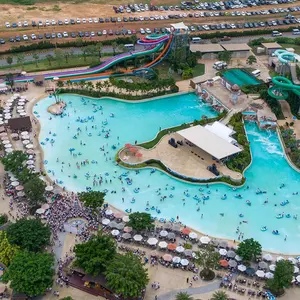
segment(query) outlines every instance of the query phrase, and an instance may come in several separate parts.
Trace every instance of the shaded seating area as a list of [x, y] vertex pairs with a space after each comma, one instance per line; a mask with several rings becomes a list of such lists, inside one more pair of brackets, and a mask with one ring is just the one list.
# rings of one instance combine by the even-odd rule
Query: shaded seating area
[[31, 121], [29, 116], [25, 116], [27, 117], [13, 118], [9, 119], [8, 122], [8, 126], [13, 132], [24, 131], [31, 131], [32, 127]]

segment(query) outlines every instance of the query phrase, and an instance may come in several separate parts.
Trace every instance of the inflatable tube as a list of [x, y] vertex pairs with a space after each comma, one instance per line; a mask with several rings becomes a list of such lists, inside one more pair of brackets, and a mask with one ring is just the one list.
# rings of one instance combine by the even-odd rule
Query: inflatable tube
[[289, 200], [286, 200], [280, 203], [281, 206], [285, 206], [285, 205], [289, 204]]
[[278, 219], [282, 219], [284, 216], [284, 214], [279, 214], [275, 217]]
[[265, 232], [266, 230], [267, 232], [267, 228], [268, 227], [265, 226], [261, 227], [261, 231]]

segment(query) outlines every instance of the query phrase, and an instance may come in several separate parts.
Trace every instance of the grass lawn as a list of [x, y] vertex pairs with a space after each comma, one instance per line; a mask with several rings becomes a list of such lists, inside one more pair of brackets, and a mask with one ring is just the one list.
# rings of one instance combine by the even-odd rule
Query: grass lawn
[[176, 80], [174, 81], [178, 81], [182, 80], [180, 75], [175, 72], [169, 73], [170, 64], [167, 62], [163, 62], [155, 66], [154, 70], [158, 71], [159, 77], [165, 79], [165, 78], [169, 78], [171, 76]]
[[283, 48], [291, 48], [295, 49], [295, 53], [300, 55], [300, 45], [291, 44], [279, 43]]
[[193, 69], [193, 75], [194, 77], [203, 75], [205, 72], [205, 64], [197, 64]]
[[[30, 62], [26, 63], [23, 65], [23, 70], [27, 72], [47, 71], [48, 70], [71, 68], [77, 67], [88, 66], [92, 64], [96, 64], [100, 61], [99, 60], [98, 56], [86, 56], [86, 62], [82, 56], [73, 56], [68, 59], [68, 62], [66, 62], [65, 58], [64, 58], [59, 61], [55, 59], [52, 60], [50, 65], [48, 60], [44, 59], [37, 62], [37, 64], [34, 62]], [[21, 64], [14, 64], [16, 65], [6, 66], [0, 67], [0, 70], [7, 70], [11, 69], [22, 68]]]

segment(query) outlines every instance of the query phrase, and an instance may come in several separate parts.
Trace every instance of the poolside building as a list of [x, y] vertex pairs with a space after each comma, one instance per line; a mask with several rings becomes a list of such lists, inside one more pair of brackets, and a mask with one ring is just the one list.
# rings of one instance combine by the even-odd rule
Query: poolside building
[[269, 43], [262, 43], [262, 45], [264, 48], [265, 49], [265, 53], [268, 55], [273, 55], [271, 54], [277, 50], [282, 48], [282, 46], [276, 42], [271, 42]]
[[220, 129], [220, 125], [216, 125], [215, 129], [209, 129], [200, 125], [199, 125], [188, 128], [176, 132], [182, 137], [189, 143], [191, 147], [195, 146], [199, 148], [213, 157], [218, 160], [222, 160], [227, 159], [243, 150], [232, 144], [228, 139], [229, 135], [232, 132], [230, 128], [227, 129], [223, 128], [223, 132], [218, 134], [212, 132], [219, 127]]
[[237, 145], [237, 141], [231, 136], [236, 133], [233, 129], [229, 127], [218, 121], [214, 122], [215, 123], [205, 125], [205, 129], [206, 129], [222, 138], [228, 142], [232, 144]]
[[247, 58], [250, 54], [250, 52], [251, 48], [245, 43], [240, 43], [236, 44], [222, 44], [222, 47], [227, 51], [231, 52], [232, 56], [232, 58]]
[[203, 53], [202, 54], [202, 58], [205, 59], [216, 59], [218, 55], [218, 53], [225, 51], [223, 47], [221, 45], [217, 44], [190, 44], [190, 51], [194, 53], [199, 52]]

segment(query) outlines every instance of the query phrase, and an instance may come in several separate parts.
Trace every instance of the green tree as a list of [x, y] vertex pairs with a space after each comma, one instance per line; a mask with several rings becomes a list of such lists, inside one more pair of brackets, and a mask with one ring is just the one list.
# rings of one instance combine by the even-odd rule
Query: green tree
[[32, 56], [35, 61], [36, 65], [37, 68], [38, 65], [39, 55], [36, 53], [34, 53], [33, 56]]
[[116, 50], [118, 46], [118, 45], [115, 41], [113, 42], [112, 42], [111, 46], [113, 50], [113, 54], [115, 57], [116, 53]]
[[227, 63], [228, 64], [229, 64], [232, 58], [232, 53], [229, 51], [222, 51], [224, 52], [219, 52], [218, 55], [218, 59]]
[[0, 215], [0, 226], [1, 226], [6, 223], [8, 222], [8, 218], [7, 214], [3, 214], [5, 213], [1, 214]]
[[10, 287], [15, 291], [20, 293], [24, 293], [29, 296], [34, 296], [43, 295], [47, 288], [51, 287], [53, 283], [54, 268], [53, 267], [54, 262], [54, 258], [52, 254], [46, 253], [36, 253], [24, 251], [25, 252], [19, 252], [14, 258], [7, 270], [4, 274], [3, 279], [6, 282], [10, 281]]
[[6, 61], [9, 65], [10, 66], [13, 62], [13, 58], [10, 56], [9, 55], [6, 59]]
[[8, 75], [7, 73], [5, 80], [7, 83], [7, 85], [11, 87], [11, 89], [14, 85], [14, 77], [10, 72]]
[[69, 53], [71, 52], [65, 51], [64, 50], [64, 54], [65, 62], [68, 63], [68, 60], [71, 54]]
[[257, 62], [257, 60], [255, 56], [254, 55], [250, 55], [247, 59], [247, 64], [252, 65], [252, 64]]
[[16, 55], [17, 59], [17, 63], [21, 65], [21, 66], [23, 70], [24, 61], [25, 63], [25, 55], [23, 53], [19, 53]]
[[283, 293], [283, 289], [289, 287], [291, 284], [293, 278], [294, 268], [293, 264], [290, 261], [286, 260], [282, 260], [278, 262], [277, 262], [274, 274], [274, 278], [267, 281], [267, 286], [275, 296], [279, 295]]
[[184, 70], [182, 74], [182, 79], [185, 80], [193, 77], [193, 69], [191, 68], [188, 68], [184, 69]]
[[229, 297], [226, 293], [225, 291], [216, 291], [212, 296], [211, 300], [228, 300], [229, 298]]
[[73, 300], [73, 298], [69, 296], [62, 298], [59, 299], [62, 300]]
[[52, 62], [54, 58], [52, 55], [48, 54], [46, 57], [46, 58], [48, 62], [49, 66], [53, 65], [52, 64], [51, 62]]
[[96, 45], [89, 45], [85, 47], [85, 50], [88, 56], [92, 56], [91, 57], [96, 55], [97, 51], [98, 52], [96, 47], [94, 46]]
[[59, 81], [58, 80], [56, 84], [58, 88], [60, 88], [64, 87], [64, 82], [60, 80]]
[[262, 251], [262, 247], [261, 247], [260, 243], [252, 238], [244, 240], [240, 243], [236, 253], [244, 259], [242, 260], [248, 261], [250, 262], [258, 256], [260, 256]]
[[194, 298], [186, 292], [180, 292], [176, 295], [175, 300], [193, 300]]
[[154, 228], [153, 219], [152, 219], [150, 214], [142, 212], [135, 212], [129, 215], [129, 219], [128, 226], [130, 226], [134, 229], [138, 231], [143, 231], [141, 230], [149, 229], [147, 230]]
[[149, 282], [148, 274], [141, 261], [137, 256], [130, 252], [123, 255], [117, 254], [114, 258], [109, 264], [105, 273], [105, 277], [107, 281], [109, 287], [116, 293], [122, 295], [122, 298], [137, 297], [141, 296], [143, 290]]
[[14, 245], [11, 245], [8, 240], [5, 231], [0, 231], [0, 263], [1, 261], [4, 265], [9, 266], [11, 262], [15, 256], [18, 252], [19, 251], [19, 247]]
[[103, 49], [103, 44], [100, 42], [98, 42], [95, 46], [95, 47], [98, 52], [99, 58], [101, 58], [101, 54]]
[[207, 247], [196, 252], [196, 255], [195, 262], [202, 270], [200, 273], [201, 277], [205, 279], [211, 279], [214, 277], [214, 273], [213, 269], [215, 269], [219, 264], [220, 256], [218, 252], [215, 252], [213, 247], [211, 246], [207, 246]]
[[59, 49], [55, 49], [54, 52], [56, 61], [58, 62], [59, 66], [61, 66], [61, 63], [64, 56], [64, 54], [63, 50]]
[[116, 244], [113, 238], [109, 236], [99, 233], [98, 235], [93, 237], [85, 243], [76, 245], [74, 251], [76, 255], [76, 259], [75, 264], [89, 274], [93, 275], [97, 275], [105, 271], [108, 263], [111, 261], [116, 254]]
[[24, 167], [24, 163], [25, 163], [28, 157], [24, 152], [20, 151], [15, 151], [5, 155], [1, 160], [2, 164], [3, 163], [5, 171], [9, 171], [13, 173], [15, 175], [19, 173]]
[[51, 232], [49, 226], [44, 224], [38, 219], [27, 219], [23, 218], [23, 219], [18, 220], [10, 225], [7, 229], [7, 238], [9, 242], [13, 245], [19, 246], [22, 250], [26, 250], [35, 252], [42, 251], [50, 242], [50, 238]]
[[38, 177], [33, 177], [31, 180], [27, 181], [24, 185], [24, 191], [26, 195], [28, 198], [28, 202], [31, 207], [33, 207], [41, 203], [45, 203], [46, 199], [44, 193], [45, 193], [46, 183]]

